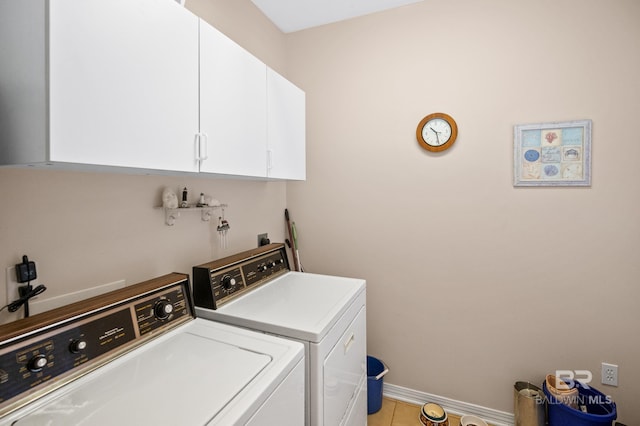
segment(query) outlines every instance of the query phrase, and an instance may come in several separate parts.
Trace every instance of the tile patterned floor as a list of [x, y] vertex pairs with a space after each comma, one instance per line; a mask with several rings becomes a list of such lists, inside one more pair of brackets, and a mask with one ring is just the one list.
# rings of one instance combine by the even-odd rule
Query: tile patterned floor
[[[419, 420], [420, 406], [384, 397], [382, 403], [381, 411], [368, 416], [368, 426], [422, 426]], [[459, 416], [449, 415], [449, 426], [459, 426]]]

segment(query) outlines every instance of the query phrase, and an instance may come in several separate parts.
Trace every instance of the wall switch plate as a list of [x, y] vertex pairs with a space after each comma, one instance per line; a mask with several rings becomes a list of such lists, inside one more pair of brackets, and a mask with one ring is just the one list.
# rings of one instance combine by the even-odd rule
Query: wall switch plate
[[[26, 285], [28, 283], [19, 283], [17, 279], [16, 270], [15, 266], [6, 268], [6, 305], [20, 298], [18, 288]], [[36, 287], [39, 283], [37, 278], [31, 282], [32, 287]], [[38, 265], [35, 261], [36, 269], [38, 269]]]
[[602, 373], [601, 380], [602, 384], [612, 386], [618, 386], [618, 365], [611, 364], [602, 362]]

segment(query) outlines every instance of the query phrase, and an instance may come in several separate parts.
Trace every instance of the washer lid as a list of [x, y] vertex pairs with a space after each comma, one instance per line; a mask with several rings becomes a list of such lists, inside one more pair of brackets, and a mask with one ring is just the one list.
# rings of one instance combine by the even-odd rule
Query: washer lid
[[14, 424], [19, 425], [56, 425], [85, 424], [89, 425], [148, 424], [160, 425], [205, 424], [218, 414], [229, 402], [271, 362], [271, 357], [190, 333], [180, 333], [160, 342], [151, 342], [141, 350], [133, 352], [62, 389], [52, 401], [23, 417]]
[[284, 275], [226, 304], [214, 311], [202, 308], [196, 308], [197, 315], [211, 319], [313, 342], [320, 342], [356, 298], [366, 288], [365, 280], [306, 273], [289, 272]]

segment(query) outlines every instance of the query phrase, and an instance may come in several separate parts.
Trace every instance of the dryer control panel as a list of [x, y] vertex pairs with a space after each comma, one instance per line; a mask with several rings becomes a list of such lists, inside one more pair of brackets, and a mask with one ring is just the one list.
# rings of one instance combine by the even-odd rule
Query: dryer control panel
[[46, 394], [127, 352], [156, 336], [194, 318], [193, 308], [190, 301], [188, 276], [181, 274], [171, 274], [160, 278], [131, 286], [11, 323], [0, 326], [0, 417]]
[[242, 294], [270, 281], [274, 278], [290, 271], [284, 244], [270, 244], [265, 246], [204, 264], [193, 267], [193, 285], [194, 301], [196, 306], [214, 309]]

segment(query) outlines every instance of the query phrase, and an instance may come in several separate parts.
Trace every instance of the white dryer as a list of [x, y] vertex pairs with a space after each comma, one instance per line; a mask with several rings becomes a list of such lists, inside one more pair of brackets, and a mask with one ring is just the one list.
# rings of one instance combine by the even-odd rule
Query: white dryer
[[194, 298], [197, 316], [298, 341], [304, 344], [306, 359], [306, 424], [316, 426], [365, 425], [367, 421], [366, 328], [366, 282], [361, 279], [331, 276], [290, 271], [284, 244], [272, 244], [193, 267]]
[[304, 422], [304, 371], [303, 344], [210, 321], [195, 318], [189, 291], [188, 275], [171, 274], [12, 323], [0, 326], [0, 425], [186, 425], [263, 425], [272, 424], [298, 426]]

